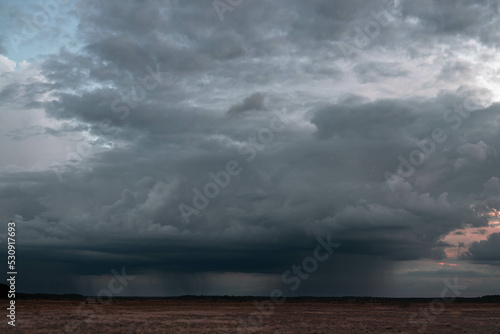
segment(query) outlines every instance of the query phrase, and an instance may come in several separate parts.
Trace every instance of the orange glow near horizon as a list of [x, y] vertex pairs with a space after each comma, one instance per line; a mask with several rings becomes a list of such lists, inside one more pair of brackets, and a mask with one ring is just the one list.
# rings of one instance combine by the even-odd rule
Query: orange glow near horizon
[[500, 216], [500, 212], [496, 210], [483, 215], [491, 217], [488, 226], [482, 227], [469, 227], [456, 230], [443, 237], [441, 240], [442, 241], [453, 246], [444, 249], [448, 258], [457, 258], [467, 252], [469, 246], [474, 242], [487, 240], [488, 236], [494, 233], [500, 233], [500, 222], [497, 218]]
[[443, 266], [453, 266], [453, 267], [458, 265], [456, 264], [450, 263], [446, 263], [440, 262], [439, 264]]

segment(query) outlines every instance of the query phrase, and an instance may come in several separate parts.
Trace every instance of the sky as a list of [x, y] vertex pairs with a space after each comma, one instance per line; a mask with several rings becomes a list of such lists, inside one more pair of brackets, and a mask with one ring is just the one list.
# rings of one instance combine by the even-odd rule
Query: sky
[[[462, 296], [500, 295], [500, 53], [500, 18], [498, 2], [492, 0], [414, 1], [274, 0], [128, 0], [118, 1], [76, 0], [6, 1], [0, 7], [0, 238], [5, 246], [8, 221], [17, 222], [17, 290], [26, 292], [99, 294], [104, 288], [119, 296], [228, 295], [268, 295], [278, 287], [285, 295], [427, 297], [439, 296], [449, 282], [458, 282]], [[109, 288], [117, 272], [127, 277], [121, 289]]]

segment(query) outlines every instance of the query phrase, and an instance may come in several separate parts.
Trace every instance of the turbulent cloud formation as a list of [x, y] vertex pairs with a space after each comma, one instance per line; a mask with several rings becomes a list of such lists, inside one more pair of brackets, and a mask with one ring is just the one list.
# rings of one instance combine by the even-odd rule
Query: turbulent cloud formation
[[[15, 220], [18, 226], [20, 289], [31, 292], [77, 292], [95, 295], [112, 269], [124, 268], [138, 278], [122, 293], [126, 295], [219, 294], [268, 294], [277, 285], [296, 295], [438, 295], [442, 289], [440, 278], [464, 277], [473, 294], [499, 293], [497, 210], [500, 210], [499, 157], [500, 87], [497, 52], [499, 15], [495, 1], [326, 1], [246, 1], [219, 16], [211, 1], [130, 0], [112, 1], [85, 0], [73, 3], [56, 17], [75, 27], [70, 44], [20, 61], [1, 39], [0, 56], [1, 165], [0, 174], [1, 221]], [[312, 254], [321, 236], [341, 245], [296, 291], [289, 291], [280, 275]], [[49, 45], [57, 35], [38, 33]], [[459, 232], [482, 228], [484, 235]], [[440, 263], [458, 264], [443, 271]], [[449, 236], [472, 236], [457, 241]]]

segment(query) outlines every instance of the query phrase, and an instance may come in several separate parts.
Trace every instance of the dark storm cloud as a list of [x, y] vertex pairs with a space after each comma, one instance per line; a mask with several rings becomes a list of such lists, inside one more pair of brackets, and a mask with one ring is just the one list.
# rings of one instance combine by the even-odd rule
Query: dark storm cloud
[[[296, 131], [295, 136], [303, 138], [292, 146], [278, 138], [273, 153], [263, 151], [259, 160], [245, 166], [245, 171], [227, 188], [189, 225], [183, 224], [177, 205], [192, 198], [192, 189], [208, 181], [208, 171], [218, 171], [231, 159], [244, 160], [236, 151], [219, 142], [197, 146], [200, 151], [215, 151], [209, 155], [173, 157], [165, 151], [169, 144], [152, 143], [155, 133], [141, 132], [148, 140], [138, 142], [125, 150], [118, 149], [96, 156], [90, 164], [92, 171], [70, 169], [63, 175], [65, 182], [59, 185], [55, 176], [49, 173], [35, 185], [16, 190], [21, 198], [30, 198], [38, 204], [38, 210], [30, 215], [39, 217], [25, 225], [34, 237], [33, 250], [43, 247], [49, 256], [63, 263], [82, 261], [81, 271], [98, 253], [104, 264], [118, 257], [132, 269], [139, 270], [141, 261], [132, 258], [148, 258], [148, 268], [169, 271], [230, 271], [266, 272], [286, 266], [289, 259], [299, 258], [303, 251], [314, 247], [314, 240], [300, 237], [304, 234], [332, 235], [341, 245], [337, 252], [376, 256], [394, 260], [444, 257], [438, 241], [441, 236], [466, 224], [485, 226], [487, 221], [471, 212], [467, 198], [471, 190], [468, 173], [455, 172], [458, 180], [455, 186], [445, 173], [453, 169], [453, 158], [443, 159], [444, 152], [457, 146], [451, 139], [417, 175], [416, 179], [425, 178], [430, 170], [441, 170], [433, 184], [424, 183], [415, 189], [407, 182], [394, 195], [379, 176], [369, 177], [369, 169], [383, 171], [397, 161], [394, 156], [411, 148], [412, 144], [407, 135], [425, 135], [426, 126], [437, 122], [434, 107], [444, 101], [433, 100], [422, 103], [383, 101], [352, 106], [338, 105], [330, 108], [352, 108], [350, 113], [328, 112], [338, 122], [314, 121], [335, 140], [308, 138]], [[386, 121], [390, 107], [401, 112], [400, 132]], [[93, 229], [101, 232], [121, 230], [124, 237], [95, 239]], [[84, 238], [68, 247], [65, 238], [75, 239], [75, 233]], [[342, 117], [357, 119], [357, 124], [343, 125]], [[44, 254], [37, 251], [29, 256], [34, 261]], [[145, 229], [143, 237], [127, 233]], [[129, 242], [136, 244], [142, 251], [129, 249]], [[46, 238], [59, 239], [63, 242], [42, 242]], [[368, 123], [381, 128], [368, 131]], [[445, 188], [455, 189], [450, 195], [444, 192]], [[324, 115], [327, 109], [317, 111], [317, 115]], [[85, 235], [94, 240], [89, 245]], [[262, 240], [269, 240], [261, 250]], [[478, 117], [488, 111], [476, 112]], [[117, 166], [116, 161], [127, 161]], [[478, 186], [480, 192], [484, 179]], [[205, 233], [214, 234], [209, 239]], [[241, 232], [233, 227], [241, 226]]]
[[[330, 236], [339, 244], [339, 257], [325, 267], [299, 294], [383, 294], [394, 261], [444, 258], [446, 246], [439, 239], [464, 225], [487, 226], [486, 211], [500, 207], [494, 182], [498, 174], [500, 143], [497, 125], [500, 105], [482, 106], [462, 117], [456, 107], [477, 90], [473, 87], [435, 92], [434, 97], [374, 98], [358, 90], [333, 101], [328, 92], [319, 98], [318, 91], [332, 89], [321, 80], [337, 80], [336, 86], [347, 85], [352, 75], [366, 85], [411, 75], [404, 60], [338, 60], [338, 42], [351, 40], [353, 31], [373, 19], [371, 12], [395, 7], [380, 1], [245, 1], [220, 21], [210, 1], [79, 1], [76, 11], [81, 49], [63, 49], [40, 64], [40, 71], [48, 81], [27, 85], [23, 96], [15, 84], [6, 86], [0, 94], [9, 103], [22, 95], [24, 105], [39, 107], [58, 124], [43, 127], [42, 133], [11, 133], [17, 140], [42, 135], [65, 138], [83, 132], [88, 153], [68, 154], [55, 172], [6, 170], [0, 175], [1, 220], [16, 219], [24, 242], [22, 256], [28, 272], [40, 274], [36, 263], [46, 262], [50, 275], [104, 275], [112, 268], [126, 266], [129, 273], [172, 273], [182, 275], [187, 273], [234, 272], [280, 274], [309, 255], [316, 245], [316, 236]], [[410, 55], [422, 40], [466, 33], [484, 41], [495, 37], [486, 30], [495, 22], [485, 1], [474, 6], [462, 4], [478, 15], [469, 15], [453, 2], [402, 2], [397, 4], [406, 19], [417, 17], [416, 24], [406, 24], [398, 17], [363, 50], [405, 47]], [[399, 155], [406, 157], [427, 140], [437, 126], [444, 130], [448, 139], [408, 178], [396, 184], [394, 193], [385, 181], [385, 171], [397, 172]], [[182, 203], [192, 205], [195, 187], [201, 191], [214, 174], [224, 170], [230, 160], [237, 160], [242, 171], [186, 225], [178, 206]], [[451, 61], [440, 70], [443, 81], [471, 76], [469, 64]], [[264, 145], [260, 138], [277, 114], [285, 125]], [[144, 81], [149, 75], [159, 83], [153, 89], [144, 89]], [[470, 248], [471, 254], [482, 254], [479, 245]], [[426, 8], [436, 7], [435, 15]], [[50, 91], [50, 98], [40, 98]]]
[[487, 240], [477, 241], [472, 244], [469, 248], [468, 253], [464, 258], [471, 260], [481, 263], [488, 263], [496, 265], [500, 265], [500, 233], [494, 233], [488, 236]]

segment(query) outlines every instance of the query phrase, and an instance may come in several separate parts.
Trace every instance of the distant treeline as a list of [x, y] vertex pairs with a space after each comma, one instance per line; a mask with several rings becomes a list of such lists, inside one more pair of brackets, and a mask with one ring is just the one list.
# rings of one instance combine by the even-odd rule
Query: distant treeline
[[[436, 298], [396, 298], [374, 297], [345, 296], [343, 297], [324, 297], [303, 296], [299, 297], [286, 297], [287, 302], [326, 302], [351, 303], [428, 303]], [[268, 300], [270, 297], [260, 296], [216, 296], [182, 295], [184, 296], [160, 297], [113, 297], [113, 300], [163, 300], [186, 301], [209, 301], [213, 302], [220, 301], [246, 302], [255, 300], [259, 301]], [[16, 299], [63, 299], [68, 300], [96, 299], [96, 296], [85, 296], [78, 294], [36, 294], [16, 293]], [[500, 303], [500, 295], [487, 295], [480, 297], [473, 297], [469, 298], [463, 297], [457, 297], [453, 303]], [[6, 298], [9, 290], [8, 285], [0, 283], [0, 295], [2, 299]]]
[[[74, 300], [85, 299], [85, 296], [77, 294], [32, 294], [20, 293], [16, 292], [16, 300], [21, 299], [65, 299]], [[9, 286], [0, 282], [0, 299], [7, 299], [8, 297]]]
[[[332, 297], [299, 296], [301, 297], [287, 297], [286, 302], [325, 302], [348, 303], [402, 303], [429, 303], [437, 298], [403, 298], [381, 297], [366, 297], [354, 296]], [[182, 296], [164, 297], [116, 297], [113, 299], [122, 300], [163, 300], [186, 301], [232, 301], [236, 302], [261, 301], [268, 300], [270, 297], [260, 296], [209, 296], [187, 295]], [[454, 303], [500, 303], [500, 295], [488, 295], [486, 296], [465, 298], [467, 297], [459, 297], [455, 298]]]

